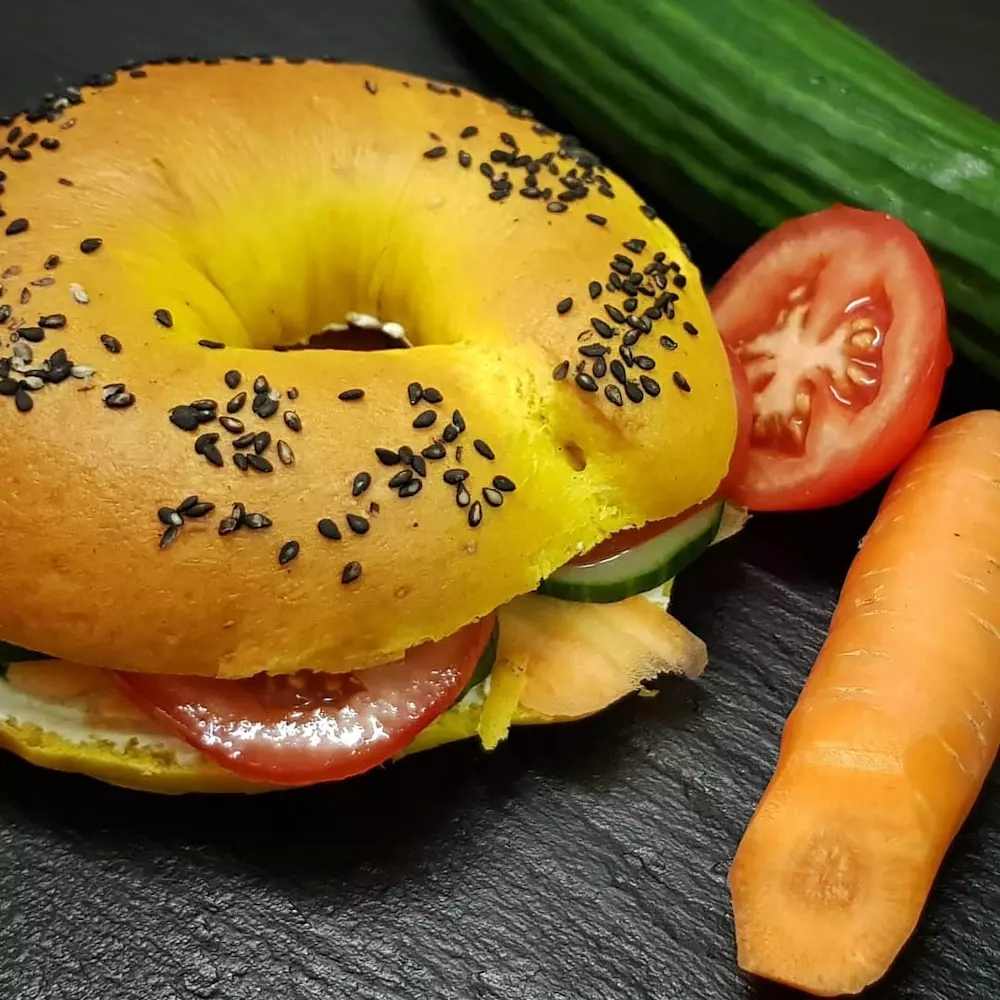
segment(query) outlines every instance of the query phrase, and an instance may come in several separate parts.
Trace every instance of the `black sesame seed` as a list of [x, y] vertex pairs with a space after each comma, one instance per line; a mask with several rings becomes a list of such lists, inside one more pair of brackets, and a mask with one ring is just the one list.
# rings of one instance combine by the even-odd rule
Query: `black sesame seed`
[[498, 490], [502, 492], [513, 492], [517, 489], [515, 483], [508, 477], [502, 475], [498, 475], [493, 478], [493, 486]]
[[215, 400], [204, 398], [202, 399], [194, 400], [189, 405], [196, 409], [210, 413], [214, 413], [217, 409], [218, 404]]
[[206, 447], [203, 454], [207, 461], [216, 466], [221, 468], [224, 464], [224, 460], [220, 451], [216, 445], [213, 444]]
[[620, 384], [625, 385], [627, 378], [625, 367], [621, 361], [617, 359], [613, 359], [610, 364], [610, 369], [613, 376]]
[[470, 167], [472, 163], [472, 156], [467, 152], [463, 150], [458, 152], [458, 163], [464, 168]]
[[426, 447], [421, 451], [421, 455], [428, 460], [438, 460], [444, 458], [446, 454], [445, 448], [440, 444], [436, 442]]
[[22, 134], [22, 130], [20, 126], [15, 125], [8, 132], [6, 139], [8, 144], [13, 144], [18, 141]]
[[265, 394], [260, 394], [255, 396], [254, 402], [252, 405], [253, 412], [262, 419], [266, 419], [272, 416], [277, 412], [279, 405], [278, 401]]
[[623, 244], [624, 248], [634, 253], [641, 253], [646, 247], [646, 241], [636, 238], [625, 241]]
[[621, 291], [624, 286], [620, 275], [615, 272], [611, 272], [609, 275], [609, 291]]
[[159, 548], [165, 548], [174, 542], [179, 534], [180, 528], [176, 525], [171, 525], [161, 534], [159, 541]]
[[438, 145], [423, 152], [423, 157], [427, 159], [437, 159], [447, 154], [447, 148], [442, 145]]
[[456, 485], [462, 482], [468, 477], [469, 474], [465, 469], [448, 469], [443, 475], [444, 482], [450, 485]]
[[401, 459], [399, 454], [395, 451], [381, 447], [375, 448], [375, 454], [382, 465], [388, 466], [392, 466], [400, 464]]
[[576, 374], [575, 379], [577, 385], [586, 392], [594, 392], [598, 391], [598, 386], [595, 380], [588, 373], [581, 371]]
[[362, 574], [362, 567], [359, 561], [351, 561], [344, 566], [341, 579], [343, 584], [350, 584], [358, 580]]
[[52, 254], [45, 259], [44, 266], [45, 270], [51, 270], [55, 268], [60, 264], [61, 259], [57, 254]]
[[458, 409], [454, 409], [452, 416], [452, 423], [460, 433], [466, 431], [466, 423], [462, 414]]
[[374, 81], [370, 80], [365, 80], [364, 85], [365, 89], [371, 94], [373, 95], [377, 94], [378, 90], [378, 86]]
[[245, 456], [250, 467], [259, 472], [264, 473], [270, 473], [274, 470], [272, 464], [265, 456], [254, 453]]
[[684, 375], [678, 371], [674, 371], [672, 374], [673, 381], [677, 388], [684, 392], [691, 392], [691, 387], [688, 381]]
[[441, 436], [446, 443], [452, 443], [458, 437], [459, 433], [458, 428], [453, 425], [450, 422], [444, 429]]
[[279, 565], [284, 566], [291, 562], [299, 555], [300, 549], [299, 541], [291, 540], [283, 544], [279, 551], [278, 558]]
[[517, 144], [513, 136], [507, 132], [501, 132], [499, 135], [500, 141], [507, 146], [515, 149], [517, 148]]
[[338, 395], [338, 399], [342, 401], [356, 401], [362, 399], [364, 396], [364, 390], [357, 388], [345, 390]]
[[294, 463], [294, 453], [291, 447], [283, 440], [279, 440], [276, 447], [279, 460], [285, 465], [290, 465]]
[[674, 350], [678, 347], [677, 342], [667, 335], [660, 336], [659, 342], [661, 346], [668, 350]]
[[607, 363], [603, 357], [601, 357], [594, 360], [592, 367], [592, 373], [595, 378], [603, 378], [607, 371]]
[[5, 304], [0, 306], [0, 324], [4, 324], [9, 320], [12, 313], [12, 306]]
[[273, 525], [272, 519], [265, 514], [258, 512], [253, 512], [246, 515], [242, 522], [248, 529], [255, 530], [265, 529]]
[[155, 310], [154, 315], [157, 322], [162, 326], [166, 328], [171, 328], [173, 325], [173, 320], [172, 315], [169, 310], [161, 308]]
[[411, 465], [414, 471], [421, 476], [426, 476], [427, 469], [425, 459], [420, 455], [414, 455], [411, 461]]
[[484, 487], [482, 491], [484, 498], [489, 505], [493, 507], [500, 507], [503, 503], [503, 496], [501, 492], [491, 487]]
[[174, 509], [169, 507], [160, 507], [157, 512], [158, 519], [166, 526], [175, 526], [180, 527], [183, 523], [183, 519], [179, 513]]
[[362, 516], [354, 513], [350, 513], [346, 515], [347, 523], [352, 532], [358, 535], [363, 535], [367, 533], [370, 526], [368, 520]]
[[622, 305], [625, 312], [631, 313], [635, 311], [638, 306], [638, 300], [634, 297], [630, 297], [625, 299]]
[[185, 514], [190, 508], [199, 503], [199, 497], [196, 495], [190, 495], [183, 500], [177, 507], [177, 511], [182, 514]]
[[623, 344], [628, 347], [634, 346], [638, 341], [641, 335], [638, 331], [631, 329], [625, 333], [622, 339]]
[[234, 434], [242, 434], [245, 428], [243, 422], [236, 418], [229, 416], [223, 416], [219, 418], [219, 422], [224, 429]]
[[411, 382], [407, 388], [407, 392], [410, 405], [415, 405], [421, 400], [423, 391], [420, 382]]
[[220, 350], [225, 348], [225, 344], [223, 342], [209, 339], [202, 339], [198, 341], [198, 345], [204, 348], [212, 350]]
[[33, 343], [41, 343], [45, 337], [44, 331], [38, 327], [22, 327], [17, 332], [19, 339]]
[[200, 518], [210, 513], [215, 510], [215, 505], [207, 502], [200, 502], [191, 506], [186, 512], [185, 516], [191, 518]]
[[495, 454], [488, 444], [481, 439], [475, 439], [473, 443], [476, 451], [483, 457], [491, 461], [495, 459]]
[[495, 149], [490, 152], [490, 160], [494, 163], [509, 163], [513, 158], [511, 154], [504, 150], [499, 149]]
[[226, 409], [229, 414], [234, 414], [240, 411], [246, 403], [247, 395], [246, 391], [242, 391], [238, 393], [227, 402]]
[[561, 381], [565, 379], [569, 371], [570, 363], [568, 360], [562, 362], [555, 367], [553, 371], [553, 378], [557, 381]]
[[171, 409], [169, 418], [172, 423], [179, 428], [186, 431], [193, 431], [200, 425], [202, 416], [197, 409], [190, 406], [179, 406]]
[[367, 472], [363, 471], [356, 474], [353, 480], [352, 487], [352, 496], [357, 497], [362, 495], [369, 489], [372, 480], [371, 475]]
[[640, 383], [642, 387], [649, 396], [654, 397], [658, 396], [660, 393], [660, 387], [658, 382], [652, 378], [646, 375], [640, 375]]
[[644, 355], [638, 355], [634, 357], [634, 365], [644, 371], [652, 371], [655, 367], [655, 361], [651, 357]]
[[38, 321], [38, 325], [43, 328], [48, 329], [63, 329], [66, 325], [66, 318], [64, 314], [57, 313], [41, 316]]
[[240, 471], [247, 471], [249, 467], [249, 457], [241, 452], [236, 452], [233, 456], [233, 462]]
[[422, 390], [423, 399], [427, 402], [433, 404], [440, 404], [443, 400], [443, 395], [439, 390], [433, 387], [428, 387]]
[[604, 321], [595, 317], [591, 319], [591, 324], [596, 332], [605, 339], [609, 339], [613, 337], [614, 333], [611, 327]]
[[413, 479], [413, 472], [409, 467], [401, 470], [391, 477], [388, 483], [389, 489], [396, 489], [404, 485]]
[[610, 262], [610, 266], [613, 272], [623, 276], [630, 274], [632, 270], [632, 264], [626, 260], [620, 260], [616, 259]]
[[317, 524], [317, 529], [322, 536], [330, 540], [340, 540], [342, 536], [340, 531], [335, 522], [329, 518], [321, 518]]
[[698, 328], [693, 324], [688, 321], [686, 321], [682, 324], [684, 331], [693, 336], [697, 336], [699, 332]]
[[600, 282], [596, 281], [591, 281], [589, 284], [588, 289], [591, 299], [595, 299], [599, 297], [602, 291], [602, 286]]
[[225, 373], [224, 379], [225, 383], [229, 389], [234, 390], [238, 388], [242, 380], [242, 373], [236, 370], [230, 370]]
[[546, 207], [549, 212], [555, 214], [564, 212], [568, 209], [565, 203], [558, 201], [549, 201]]
[[620, 407], [623, 406], [623, 399], [621, 391], [616, 385], [605, 385], [604, 392], [606, 398], [615, 405]]
[[286, 393], [288, 399], [293, 401], [298, 399], [299, 395], [299, 390], [293, 386], [289, 387]]
[[423, 429], [431, 427], [436, 423], [437, 417], [437, 413], [432, 410], [425, 410], [419, 414], [412, 422], [412, 426], [417, 429]]
[[638, 382], [632, 380], [628, 380], [625, 385], [625, 390], [626, 394], [631, 401], [635, 403], [641, 403], [644, 397], [642, 390]]
[[409, 446], [403, 445], [398, 448], [398, 453], [402, 462], [408, 465], [412, 462], [414, 455], [413, 451]]
[[625, 316], [618, 308], [608, 303], [606, 303], [604, 308], [609, 317], [616, 323], [625, 323]]
[[254, 450], [257, 455], [262, 455], [270, 445], [272, 439], [270, 434], [265, 431], [254, 434], [253, 446]]
[[593, 213], [588, 213], [586, 217], [589, 221], [597, 225], [602, 226], [606, 225], [607, 219], [600, 215]]
[[471, 497], [467, 489], [464, 484], [460, 484], [456, 492], [456, 504], [461, 508], [468, 507], [471, 501]]
[[673, 283], [675, 287], [683, 289], [687, 283], [687, 278], [682, 274], [678, 274], [673, 278]]
[[571, 297], [567, 297], [557, 302], [556, 310], [558, 314], [563, 315], [569, 312], [573, 304], [573, 300]]
[[288, 428], [294, 432], [300, 432], [302, 429], [301, 419], [295, 411], [288, 410], [283, 413], [284, 422]]
[[479, 168], [480, 173], [485, 177], [492, 180], [495, 175], [495, 171], [492, 165], [488, 162], [485, 161], [480, 163]]
[[641, 212], [648, 220], [654, 220], [657, 215], [656, 211], [649, 205], [644, 204], [639, 206]]
[[483, 514], [482, 504], [478, 501], [475, 501], [469, 509], [468, 516], [468, 523], [470, 527], [478, 527], [482, 520]]
[[470, 138], [476, 136], [479, 131], [478, 127], [474, 125], [470, 125], [463, 128], [460, 133], [460, 137], [464, 139]]
[[196, 454], [203, 455], [208, 447], [214, 446], [219, 440], [219, 433], [202, 433], [196, 440], [194, 448]]
[[253, 390], [255, 394], [267, 394], [270, 390], [270, 385], [268, 379], [262, 374], [256, 377], [253, 384]]
[[587, 344], [578, 348], [579, 353], [586, 357], [602, 357], [610, 352], [610, 348], [602, 344]]
[[412, 479], [398, 489], [398, 497], [405, 499], [414, 496], [420, 492], [423, 486], [421, 479]]
[[9, 154], [10, 159], [19, 162], [27, 161], [31, 159], [31, 155], [29, 151], [25, 149], [15, 148], [9, 150]]
[[[102, 238], [92, 237], [83, 240], [79, 245], [81, 252], [85, 254], [91, 254], [95, 252], [102, 246], [103, 242]], [[156, 312], [166, 312], [166, 310], [159, 310]], [[169, 323], [164, 323], [165, 326], [169, 326]]]

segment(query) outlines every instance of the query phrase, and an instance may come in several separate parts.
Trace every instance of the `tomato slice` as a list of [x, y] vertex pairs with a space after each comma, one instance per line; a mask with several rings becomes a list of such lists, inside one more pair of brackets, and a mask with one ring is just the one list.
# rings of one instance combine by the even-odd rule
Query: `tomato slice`
[[730, 364], [737, 406], [738, 424], [737, 436], [727, 475], [714, 496], [673, 517], [651, 522], [636, 528], [623, 529], [604, 540], [592, 549], [571, 559], [568, 565], [585, 566], [596, 565], [633, 548], [669, 530], [692, 515], [723, 498], [728, 498], [731, 494], [733, 485], [741, 481], [745, 476], [749, 458], [753, 411], [752, 396], [746, 376], [736, 354], [727, 345], [726, 349]]
[[246, 679], [229, 680], [183, 675], [116, 673], [116, 680], [130, 699], [173, 732], [224, 767], [251, 780], [293, 786], [347, 778], [373, 768], [407, 746], [422, 729], [453, 704], [469, 680], [493, 633], [495, 614], [466, 627], [446, 639], [412, 648], [402, 660], [353, 673], [334, 674], [305, 671], [286, 676], [257, 675]]
[[952, 352], [947, 335], [946, 313], [939, 278], [919, 238], [900, 221], [880, 213], [837, 206], [780, 225], [744, 254], [709, 296], [718, 329], [742, 364], [753, 393], [751, 446], [745, 475], [733, 486], [731, 498], [755, 511], [809, 509], [845, 502], [870, 488], [897, 467], [923, 436], [933, 417]]

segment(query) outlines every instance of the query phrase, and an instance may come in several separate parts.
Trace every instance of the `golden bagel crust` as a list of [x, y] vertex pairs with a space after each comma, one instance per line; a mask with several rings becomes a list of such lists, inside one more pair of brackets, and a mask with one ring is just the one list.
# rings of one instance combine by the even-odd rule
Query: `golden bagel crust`
[[[34, 350], [34, 367], [59, 349], [97, 374], [0, 398], [0, 443], [5, 483], [0, 495], [0, 638], [57, 656], [124, 670], [246, 676], [259, 671], [350, 670], [390, 660], [421, 641], [443, 637], [527, 590], [577, 552], [618, 529], [673, 515], [713, 494], [725, 474], [737, 427], [728, 362], [694, 267], [669, 231], [619, 178], [558, 153], [561, 138], [477, 95], [366, 66], [229, 63], [151, 67], [108, 86], [83, 88], [83, 101], [33, 125], [21, 118], [0, 167], [6, 174], [0, 235], [0, 358], [12, 357], [14, 331], [53, 316]], [[606, 289], [615, 253], [634, 262], [635, 270], [679, 268], [645, 279], [654, 294], [675, 293], [675, 317], [654, 319], [632, 350], [655, 361], [655, 370], [628, 372], [656, 380], [660, 393], [618, 407], [602, 390], [618, 384], [610, 372], [588, 393], [574, 379], [581, 344], [608, 344], [615, 359], [626, 327], [603, 307], [627, 308], [626, 292]], [[213, 421], [190, 433], [170, 423], [171, 408], [211, 398], [225, 414], [229, 370], [242, 372], [242, 392], [261, 374], [282, 394], [277, 414], [261, 420], [248, 403], [237, 415], [248, 431], [269, 431], [271, 474], [234, 467], [232, 434]], [[412, 350], [275, 352], [270, 347], [298, 344], [351, 310], [402, 323], [416, 347]], [[439, 438], [457, 408], [467, 427], [428, 468], [420, 494], [402, 499], [386, 484], [395, 472], [375, 458], [375, 447], [423, 449]], [[498, 473], [517, 485], [473, 527], [441, 473], [466, 468], [473, 503]], [[157, 510], [194, 493], [216, 510], [187, 523], [163, 549]], [[219, 536], [219, 522], [236, 502], [269, 516], [273, 526]], [[496, 162], [495, 150], [545, 159], [535, 176], [547, 199], [518, 194], [530, 177], [525, 161]], [[194, 451], [197, 435], [218, 432], [221, 469]], [[409, 404], [406, 386], [415, 381], [439, 389], [444, 402]], [[102, 386], [123, 382], [135, 404], [114, 409], [102, 401]], [[514, 186], [507, 196], [479, 168], [490, 163]], [[344, 521], [349, 512], [370, 519], [369, 533], [355, 536]], [[593, 331], [592, 316], [613, 325], [618, 336], [605, 341]], [[343, 539], [322, 538], [316, 522], [334, 518]], [[371, 488], [354, 498], [351, 485], [362, 471], [372, 475]], [[278, 438], [294, 448], [294, 465], [278, 461]], [[438, 413], [430, 429], [411, 426], [424, 409]], [[345, 585], [342, 570], [356, 560], [363, 575]], [[299, 542], [298, 557], [278, 565], [289, 541]], [[364, 399], [342, 403], [339, 392], [363, 388]], [[577, 201], [556, 200], [574, 186], [588, 193]], [[300, 433], [283, 423], [286, 409], [299, 415]], [[117, 337], [121, 353], [104, 349], [101, 334]], [[489, 444], [492, 462], [473, 448], [475, 438]], [[570, 363], [568, 379], [552, 377], [563, 360]], [[639, 293], [637, 317], [655, 301]]]

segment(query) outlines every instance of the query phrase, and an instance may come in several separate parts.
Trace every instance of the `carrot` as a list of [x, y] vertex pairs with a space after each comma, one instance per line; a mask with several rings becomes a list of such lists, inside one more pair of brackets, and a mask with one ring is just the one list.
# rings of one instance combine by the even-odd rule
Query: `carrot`
[[735, 923], [738, 963], [746, 971], [822, 996], [854, 994], [882, 977], [915, 928], [944, 854], [972, 807], [996, 755], [1000, 738], [1000, 412], [981, 410], [936, 426], [895, 477], [848, 575], [824, 645], [784, 730], [776, 769], [739, 846], [729, 876]]

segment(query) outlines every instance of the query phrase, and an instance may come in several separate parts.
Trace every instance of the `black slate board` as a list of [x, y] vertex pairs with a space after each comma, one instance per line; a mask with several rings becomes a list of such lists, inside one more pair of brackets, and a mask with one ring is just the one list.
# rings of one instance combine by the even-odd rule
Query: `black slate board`
[[[774, 761], [780, 728], [822, 639], [844, 573], [878, 499], [873, 495], [837, 511], [807, 516], [757, 519], [741, 538], [709, 554], [677, 587], [676, 613], [709, 642], [713, 662], [702, 683], [666, 682], [658, 699], [633, 699], [598, 718], [570, 727], [519, 732], [490, 758], [468, 745], [439, 750], [342, 786], [258, 799], [156, 799], [110, 789], [82, 779], [38, 772], [4, 755], [0, 763], [0, 999], [91, 1000], [394, 998], [675, 998], [713, 1000], [787, 995], [746, 983], [735, 968], [725, 871]], [[122, 0], [49, 0], [42, 6], [6, 2], [0, 12], [0, 108], [10, 111], [52, 87], [126, 60], [181, 52], [203, 55], [266, 51], [372, 61], [452, 80], [544, 109], [544, 102], [502, 71], [452, 20], [417, 0], [181, 0], [160, 4]], [[1000, 905], [1000, 782], [993, 778], [944, 867], [916, 939], [875, 997], [960, 1000], [992, 996], [1000, 971], [994, 926]], [[1000, 11], [991, 0], [825, 0], [828, 6], [958, 95], [1000, 118]], [[944, 412], [1000, 403], [998, 389], [959, 364], [951, 375]], [[713, 249], [688, 233], [705, 261]]]

